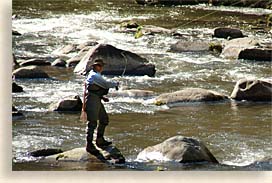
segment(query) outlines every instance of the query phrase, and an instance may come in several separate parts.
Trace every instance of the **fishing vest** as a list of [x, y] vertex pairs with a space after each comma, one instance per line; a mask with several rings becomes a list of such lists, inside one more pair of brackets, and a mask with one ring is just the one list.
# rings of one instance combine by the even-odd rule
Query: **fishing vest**
[[109, 90], [110, 89], [105, 89], [95, 84], [87, 84], [88, 95], [90, 93], [91, 93], [96, 95], [100, 97], [100, 98], [103, 97], [103, 96], [108, 94]]

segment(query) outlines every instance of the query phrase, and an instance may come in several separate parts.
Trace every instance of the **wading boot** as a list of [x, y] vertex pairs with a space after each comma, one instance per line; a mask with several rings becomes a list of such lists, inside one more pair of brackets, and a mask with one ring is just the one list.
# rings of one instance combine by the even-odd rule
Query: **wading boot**
[[107, 142], [104, 138], [104, 134], [106, 126], [107, 125], [101, 124], [100, 123], [97, 129], [96, 145], [99, 147], [106, 147], [112, 144], [112, 142], [108, 141]]
[[96, 148], [93, 143], [93, 135], [96, 127], [95, 122], [88, 122], [87, 129], [87, 134], [86, 132], [87, 136], [86, 141], [87, 141], [86, 150], [88, 152], [91, 154], [95, 155], [99, 155], [100, 153]]

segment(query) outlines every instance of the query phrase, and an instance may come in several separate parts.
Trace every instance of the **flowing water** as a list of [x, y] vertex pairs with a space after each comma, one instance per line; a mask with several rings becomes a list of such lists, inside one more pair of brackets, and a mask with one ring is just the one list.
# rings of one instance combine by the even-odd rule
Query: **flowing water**
[[[24, 118], [13, 119], [13, 139], [12, 146], [14, 170], [126, 170], [134, 169], [139, 170], [155, 170], [158, 166], [166, 170], [271, 170], [271, 165], [247, 168], [243, 166], [266, 157], [271, 157], [272, 150], [271, 141], [271, 103], [230, 102], [210, 103], [185, 103], [173, 108], [162, 106], [158, 107], [151, 104], [154, 97], [140, 98], [114, 96], [104, 105], [110, 116], [110, 124], [107, 129], [106, 136], [113, 141], [127, 159], [127, 163], [120, 167], [105, 166], [97, 168], [94, 164], [62, 167], [36, 163], [27, 153], [34, 150], [48, 148], [59, 148], [66, 150], [85, 146], [85, 124], [80, 121], [78, 113], [58, 113], [49, 111], [49, 105], [66, 96], [78, 94], [82, 97], [82, 89], [83, 77], [73, 73], [73, 68], [53, 68], [49, 66], [42, 68], [48, 72], [53, 79], [16, 79], [16, 82], [24, 88], [24, 93], [13, 93], [13, 104], [24, 114]], [[155, 77], [141, 76], [106, 76], [106, 78], [121, 82], [121, 88], [143, 89], [155, 91], [155, 95], [167, 92], [172, 92], [188, 87], [195, 87], [215, 90], [229, 96], [236, 82], [242, 78], [271, 78], [271, 63], [223, 59], [216, 54], [207, 52], [193, 53], [172, 53], [168, 51], [171, 44], [181, 39], [168, 35], [145, 36], [135, 40], [133, 33], [121, 33], [118, 29], [120, 23], [132, 19], [143, 25], [154, 25], [169, 28], [176, 28], [187, 40], [217, 40], [211, 37], [214, 27], [227, 26], [241, 28], [246, 35], [267, 41], [271, 40], [271, 33], [251, 28], [261, 16], [256, 15], [272, 13], [270, 10], [246, 8], [197, 6], [162, 7], [142, 6], [128, 0], [111, 1], [101, 0], [46, 0], [42, 1], [32, 0], [13, 0], [13, 14], [17, 14], [18, 18], [12, 20], [12, 27], [20, 32], [22, 36], [13, 37], [13, 51], [17, 57], [52, 57], [51, 53], [58, 48], [69, 43], [80, 43], [90, 40], [111, 44], [119, 48], [132, 51], [148, 59], [150, 63], [155, 64], [157, 71]], [[222, 165], [218, 166], [206, 164], [192, 165], [187, 165], [175, 163], [147, 163], [135, 162], [138, 153], [146, 147], [157, 144], [174, 135], [180, 135], [194, 137], [202, 140]], [[212, 14], [201, 19], [198, 17]]]

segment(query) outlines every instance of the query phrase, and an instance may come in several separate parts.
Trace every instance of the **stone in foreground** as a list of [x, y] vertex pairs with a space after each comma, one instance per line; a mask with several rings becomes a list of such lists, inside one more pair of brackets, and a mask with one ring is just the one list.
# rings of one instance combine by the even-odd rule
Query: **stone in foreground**
[[272, 80], [267, 80], [247, 79], [242, 79], [237, 82], [231, 95], [231, 98], [237, 100], [260, 101], [272, 101]]
[[158, 105], [165, 105], [163, 104], [170, 105], [185, 102], [201, 102], [216, 101], [220, 101], [228, 98], [224, 95], [214, 91], [210, 90], [203, 89], [199, 88], [187, 88], [182, 90], [171, 93], [167, 93], [159, 95], [155, 100], [155, 104]]
[[218, 162], [205, 145], [201, 142], [196, 139], [180, 136], [174, 136], [157, 145], [148, 147], [138, 154], [136, 161], [146, 162], [155, 161], [163, 162], [168, 161], [172, 161], [182, 163], [190, 163], [205, 162], [218, 163]]
[[57, 162], [83, 162], [81, 163], [88, 162], [103, 163], [120, 164], [125, 163], [125, 158], [117, 148], [113, 146], [109, 146], [104, 149], [98, 149], [101, 154], [101, 156], [95, 156], [87, 152], [85, 148], [77, 148], [57, 154], [50, 156], [48, 156], [41, 160], [41, 162], [52, 162], [50, 163]]

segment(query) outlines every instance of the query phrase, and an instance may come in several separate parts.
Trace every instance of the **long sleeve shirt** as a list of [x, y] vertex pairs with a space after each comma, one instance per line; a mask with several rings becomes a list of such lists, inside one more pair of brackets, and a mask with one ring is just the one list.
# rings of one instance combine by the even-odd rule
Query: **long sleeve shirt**
[[101, 75], [99, 72], [95, 72], [94, 70], [91, 70], [88, 75], [87, 80], [86, 78], [86, 83], [90, 85], [91, 84], [95, 84], [105, 89], [113, 88], [119, 85], [115, 82], [106, 81]]

